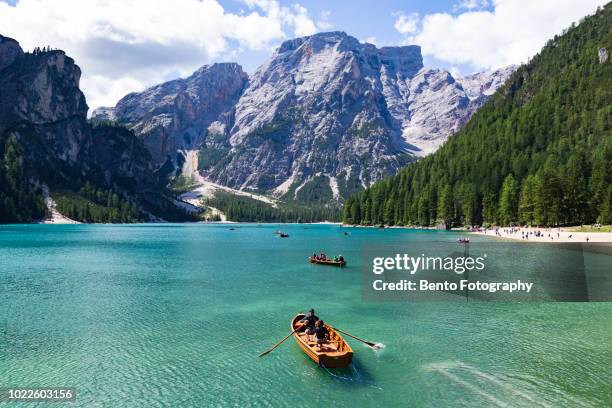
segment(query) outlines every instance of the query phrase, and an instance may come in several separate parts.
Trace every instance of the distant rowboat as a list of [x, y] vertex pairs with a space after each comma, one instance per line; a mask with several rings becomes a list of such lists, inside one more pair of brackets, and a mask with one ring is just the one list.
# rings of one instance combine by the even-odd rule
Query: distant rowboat
[[346, 261], [342, 260], [343, 261], [337, 261], [330, 259], [323, 260], [321, 259], [316, 259], [315, 257], [311, 256], [309, 258], [309, 262], [311, 263], [327, 265], [333, 266], [342, 267], [346, 266]]
[[348, 366], [352, 361], [353, 351], [349, 344], [344, 340], [340, 334], [329, 325], [325, 325], [329, 333], [329, 342], [321, 349], [312, 335], [312, 341], [304, 332], [302, 328], [298, 329], [298, 322], [307, 315], [300, 313], [293, 318], [291, 322], [291, 330], [294, 331], [293, 336], [298, 345], [307, 356], [320, 366], [328, 368], [340, 368]]

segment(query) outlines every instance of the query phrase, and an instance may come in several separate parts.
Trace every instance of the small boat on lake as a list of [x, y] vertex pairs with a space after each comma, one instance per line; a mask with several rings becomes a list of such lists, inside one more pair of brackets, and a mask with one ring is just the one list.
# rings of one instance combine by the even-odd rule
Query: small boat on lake
[[350, 346], [334, 328], [326, 324], [325, 325], [329, 333], [329, 342], [321, 346], [316, 341], [313, 335], [309, 336], [304, 332], [305, 328], [299, 328], [298, 322], [303, 319], [306, 315], [302, 313], [295, 315], [291, 322], [291, 331], [294, 331], [293, 336], [298, 345], [307, 356], [320, 366], [328, 368], [340, 368], [348, 366], [352, 361], [353, 351]]
[[468, 244], [470, 242], [469, 238], [460, 238], [456, 241], [459, 243], [464, 244]]
[[347, 266], [346, 265], [346, 261], [343, 259], [338, 260], [330, 259], [322, 259], [312, 256], [309, 257], [309, 262], [312, 263], [326, 265], [341, 267]]
[[288, 238], [289, 236], [289, 234], [282, 232], [280, 234], [281, 239], [282, 238]]

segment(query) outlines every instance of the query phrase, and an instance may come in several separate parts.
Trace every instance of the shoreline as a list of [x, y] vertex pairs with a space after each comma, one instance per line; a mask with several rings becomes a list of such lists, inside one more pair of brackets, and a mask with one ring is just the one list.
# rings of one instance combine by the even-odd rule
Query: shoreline
[[[182, 224], [187, 225], [202, 224], [221, 225], [225, 224], [230, 225], [240, 224], [255, 225], [334, 225], [348, 227], [350, 227], [339, 222], [324, 221], [308, 223], [286, 222], [265, 222], [243, 221], [232, 221], [228, 220], [216, 221], [199, 221], [179, 222], [157, 221], [126, 223], [89, 223], [76, 221], [65, 217], [57, 218], [52, 220], [48, 218], [31, 222], [13, 223], [0, 223], [0, 225], [145, 225], [168, 224]], [[393, 227], [385, 227], [389, 229]]]
[[[509, 228], [487, 229], [483, 231], [466, 231], [466, 233], [494, 238], [501, 239], [508, 239], [516, 241], [542, 243], [612, 243], [612, 233], [608, 232], [578, 232], [570, 230], [566, 228]], [[538, 232], [541, 236], [535, 236]]]

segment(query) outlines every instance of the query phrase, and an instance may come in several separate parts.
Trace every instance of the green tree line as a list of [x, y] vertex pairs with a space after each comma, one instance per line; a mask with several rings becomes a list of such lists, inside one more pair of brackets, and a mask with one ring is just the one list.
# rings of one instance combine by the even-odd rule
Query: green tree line
[[42, 193], [41, 189], [35, 189], [30, 181], [30, 177], [24, 165], [24, 153], [16, 134], [10, 134], [5, 141], [0, 157], [0, 223], [17, 222], [30, 222], [44, 218], [46, 216], [47, 210]]
[[274, 207], [267, 203], [262, 202], [249, 197], [240, 196], [221, 191], [217, 191], [214, 197], [204, 199], [202, 204], [216, 208], [225, 214], [228, 220], [240, 222], [305, 222], [303, 223], [326, 221], [340, 221], [340, 210], [336, 208], [326, 208], [322, 206], [317, 208], [283, 203], [279, 203], [278, 208]]
[[72, 219], [83, 222], [92, 223], [131, 223], [140, 221], [139, 211], [137, 207], [132, 204], [128, 201], [122, 199], [112, 190], [97, 188], [87, 181], [84, 186], [80, 189], [78, 195], [70, 192], [65, 192], [58, 194], [53, 197], [56, 202], [57, 210], [62, 214]]
[[612, 107], [612, 68], [610, 59], [600, 62], [598, 52], [602, 47], [612, 52], [612, 4], [608, 5], [548, 42], [541, 52], [527, 64], [521, 66], [511, 77], [473, 117], [463, 129], [447, 141], [438, 151], [348, 199], [344, 205], [342, 219], [348, 224], [431, 225], [444, 222], [448, 225], [524, 224], [537, 225], [571, 225], [598, 222], [604, 224], [612, 223], [612, 132], [610, 126]]

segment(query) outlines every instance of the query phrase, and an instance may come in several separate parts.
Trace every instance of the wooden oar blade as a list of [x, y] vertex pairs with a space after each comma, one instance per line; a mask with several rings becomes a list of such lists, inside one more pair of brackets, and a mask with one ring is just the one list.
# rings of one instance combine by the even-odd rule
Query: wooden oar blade
[[341, 333], [342, 333], [359, 341], [367, 345], [373, 349], [376, 350], [383, 348], [377, 343], [371, 342], [364, 340], [349, 333], [334, 327], [334, 329]]
[[276, 344], [270, 349], [261, 353], [258, 357], [262, 357], [266, 355], [272, 351], [286, 340], [294, 333], [298, 330], [296, 329], [295, 329], [280, 341]]

